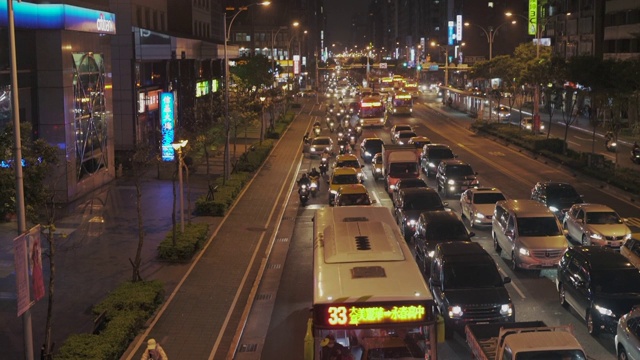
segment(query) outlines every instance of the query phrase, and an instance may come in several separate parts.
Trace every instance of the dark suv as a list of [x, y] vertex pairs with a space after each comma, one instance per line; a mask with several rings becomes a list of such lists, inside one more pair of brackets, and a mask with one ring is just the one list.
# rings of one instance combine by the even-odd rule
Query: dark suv
[[459, 332], [463, 331], [466, 324], [475, 323], [515, 322], [515, 310], [509, 294], [504, 285], [511, 282], [511, 278], [501, 276], [493, 259], [477, 242], [462, 242], [446, 242], [436, 246], [428, 282], [439, 313], [445, 318], [445, 338], [451, 338], [454, 330]]
[[454, 212], [445, 210], [439, 210], [437, 211], [427, 211], [420, 214], [416, 226], [416, 230], [413, 237], [413, 241], [415, 249], [416, 262], [425, 275], [429, 275], [431, 267], [431, 260], [434, 255], [436, 244], [452, 241], [471, 241], [471, 237], [475, 235], [473, 232], [469, 233], [463, 223]]
[[382, 152], [382, 147], [384, 143], [382, 139], [378, 138], [365, 138], [362, 142], [360, 146], [360, 157], [366, 162], [370, 162], [375, 155]]
[[393, 190], [392, 197], [393, 202], [395, 203], [399, 193], [401, 189], [422, 187], [427, 188], [428, 186], [424, 180], [420, 178], [407, 178], [403, 179], [399, 179], [396, 185]]
[[579, 203], [583, 203], [582, 197], [571, 184], [560, 182], [546, 181], [536, 183], [531, 192], [531, 199], [539, 202], [547, 206], [557, 217], [562, 218], [572, 205]]
[[442, 160], [438, 166], [436, 175], [437, 189], [446, 197], [456, 194], [460, 194], [469, 188], [479, 187], [479, 182], [477, 178], [477, 174], [469, 164], [460, 160]]
[[448, 203], [443, 203], [437, 192], [433, 189], [424, 187], [420, 188], [407, 188], [400, 190], [394, 200], [395, 216], [398, 224], [406, 240], [409, 241], [415, 232], [415, 226], [421, 213], [425, 211], [438, 210], [444, 210]]
[[611, 249], [598, 246], [575, 246], [568, 249], [560, 261], [557, 271], [556, 283], [559, 294], [560, 304], [564, 307], [571, 306], [586, 322], [588, 332], [594, 336], [603, 331], [608, 333], [615, 334], [618, 321], [621, 315], [628, 313], [636, 304], [640, 304], [640, 272], [620, 253]]
[[423, 171], [428, 177], [435, 176], [438, 166], [441, 160], [448, 159], [453, 159], [457, 156], [453, 152], [448, 145], [442, 144], [428, 144], [423, 146], [421, 157], [421, 167]]

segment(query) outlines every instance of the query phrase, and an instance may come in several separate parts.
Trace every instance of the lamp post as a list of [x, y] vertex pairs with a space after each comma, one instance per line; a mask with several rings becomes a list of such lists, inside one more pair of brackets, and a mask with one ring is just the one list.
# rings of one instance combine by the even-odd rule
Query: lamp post
[[182, 170], [184, 165], [184, 161], [182, 149], [187, 145], [188, 140], [180, 140], [182, 141], [172, 143], [172, 147], [178, 154], [178, 167], [179, 187], [180, 195], [179, 193], [180, 210], [181, 228], [181, 232], [184, 233], [184, 200], [183, 181]]
[[510, 24], [514, 24], [517, 22], [514, 20], [512, 21], [508, 21], [501, 24], [495, 28], [492, 26], [487, 27], [486, 29], [480, 25], [474, 24], [467, 22], [464, 23], [464, 26], [469, 27], [467, 26], [473, 25], [481, 29], [484, 33], [487, 38], [489, 45], [489, 60], [492, 60], [492, 54], [493, 44], [495, 37], [496, 34], [499, 29], [505, 25]]
[[[225, 137], [224, 160], [224, 181], [228, 180], [230, 176], [230, 129], [229, 106], [229, 80], [230, 72], [229, 68], [228, 47], [229, 38], [233, 22], [242, 11], [248, 10], [249, 6], [258, 5], [266, 6], [270, 4], [270, 1], [264, 1], [262, 2], [254, 3], [238, 8], [236, 12], [231, 18], [228, 27], [227, 24], [227, 15], [223, 13], [224, 35], [224, 52], [225, 74], [224, 92], [225, 106], [224, 110], [225, 118]], [[236, 10], [235, 8], [227, 8], [227, 10]]]
[[266, 98], [265, 96], [260, 96], [259, 98], [261, 102], [262, 109], [261, 116], [261, 127], [260, 140], [260, 144], [262, 144], [263, 139], [264, 141], [265, 131], [264, 112], [264, 105]]
[[[449, 61], [448, 56], [450, 45], [440, 45], [434, 42], [430, 42], [432, 47], [437, 47], [441, 50], [444, 50], [445, 54], [445, 73], [444, 86], [448, 88], [448, 80], [449, 76], [448, 75], [449, 65]], [[444, 97], [443, 100], [444, 102]]]
[[[274, 35], [273, 30], [272, 31], [272, 47], [271, 51], [272, 55], [272, 72], [275, 76], [275, 41], [279, 32], [282, 30], [285, 30], [290, 29], [286, 26], [280, 26]], [[299, 26], [299, 22], [295, 21], [292, 24], [293, 28]]]

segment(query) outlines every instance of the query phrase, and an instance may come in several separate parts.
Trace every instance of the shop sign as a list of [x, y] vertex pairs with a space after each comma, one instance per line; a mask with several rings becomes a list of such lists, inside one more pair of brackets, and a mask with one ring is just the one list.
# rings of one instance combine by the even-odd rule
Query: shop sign
[[161, 152], [163, 161], [174, 161], [174, 151], [172, 144], [174, 140], [174, 111], [175, 107], [174, 94], [171, 92], [164, 92], [160, 94], [160, 102], [161, 106], [160, 111], [161, 126], [162, 132], [162, 145]]

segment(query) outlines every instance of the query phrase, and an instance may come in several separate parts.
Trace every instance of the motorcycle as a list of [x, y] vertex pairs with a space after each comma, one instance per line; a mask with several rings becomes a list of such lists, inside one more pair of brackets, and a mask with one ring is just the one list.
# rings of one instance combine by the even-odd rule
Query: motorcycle
[[339, 154], [342, 155], [349, 154], [351, 150], [350, 145], [349, 147], [347, 143], [341, 143], [339, 146]]
[[314, 125], [313, 129], [315, 136], [319, 136], [321, 132], [321, 127], [318, 125]]
[[362, 134], [362, 127], [361, 125], [357, 125], [356, 128], [356, 132], [357, 136], [361, 136]]
[[607, 140], [605, 143], [606, 150], [610, 152], [616, 152], [617, 150], [617, 145], [616, 141], [611, 140]]
[[319, 166], [319, 169], [321, 176], [326, 176], [326, 175], [328, 171], [328, 160], [327, 158], [323, 156], [321, 159], [321, 162]]
[[338, 131], [337, 140], [338, 142], [342, 142], [344, 138], [344, 134], [341, 130], [339, 133]]
[[636, 164], [640, 164], [640, 148], [635, 148], [631, 150], [631, 161]]
[[332, 119], [328, 124], [330, 132], [333, 133], [335, 130], [335, 123]]
[[310, 182], [309, 189], [312, 197], [315, 198], [317, 193], [319, 189], [319, 180], [317, 176], [309, 176]]
[[300, 203], [304, 206], [305, 206], [309, 199], [309, 189], [307, 185], [305, 184], [304, 184], [300, 186], [298, 190]]

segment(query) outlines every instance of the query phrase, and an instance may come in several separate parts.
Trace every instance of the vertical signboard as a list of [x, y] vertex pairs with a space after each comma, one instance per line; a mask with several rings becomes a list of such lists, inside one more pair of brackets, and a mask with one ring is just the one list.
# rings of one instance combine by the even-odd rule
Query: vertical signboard
[[453, 45], [455, 40], [455, 36], [454, 21], [449, 21], [448, 24], [448, 45]]
[[294, 75], [298, 75], [300, 72], [300, 55], [293, 55], [293, 71]]
[[163, 92], [160, 96], [160, 117], [162, 133], [161, 153], [163, 161], [174, 161], [174, 150], [172, 146], [174, 139], [174, 128], [175, 124], [174, 117], [174, 94], [171, 92]]
[[14, 262], [16, 277], [17, 303], [17, 316], [21, 316], [31, 307], [32, 303], [31, 294], [33, 294], [33, 301], [36, 302], [44, 297], [45, 290], [42, 263], [42, 250], [40, 236], [41, 225], [37, 225], [31, 229], [26, 233], [19, 236], [14, 239]]
[[456, 39], [458, 42], [462, 41], [462, 36], [463, 26], [462, 19], [462, 15], [457, 15], [456, 18]]
[[537, 35], [538, 17], [538, 4], [537, 0], [529, 0], [529, 8], [528, 17], [529, 23], [528, 30], [528, 34], [536, 36]]

